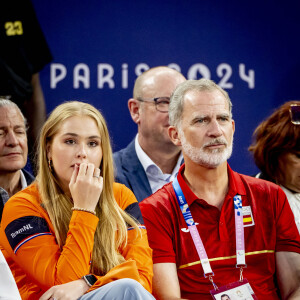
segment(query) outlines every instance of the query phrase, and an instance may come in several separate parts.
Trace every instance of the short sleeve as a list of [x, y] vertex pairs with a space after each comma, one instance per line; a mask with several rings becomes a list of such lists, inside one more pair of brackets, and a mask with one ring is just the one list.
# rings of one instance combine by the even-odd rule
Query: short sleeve
[[278, 194], [276, 206], [276, 229], [277, 233], [276, 252], [283, 251], [293, 252], [300, 253], [300, 237], [295, 223], [294, 216], [291, 209], [285, 194], [282, 189], [278, 187]]
[[[171, 213], [166, 209], [162, 203], [157, 203], [156, 201], [156, 206], [152, 205], [152, 203], [146, 199], [139, 203], [142, 214], [148, 234], [149, 244], [153, 251], [153, 263], [176, 263], [175, 251], [174, 250], [173, 241], [175, 240], [174, 236], [174, 232], [172, 224]], [[154, 196], [152, 195], [150, 199], [154, 201]]]

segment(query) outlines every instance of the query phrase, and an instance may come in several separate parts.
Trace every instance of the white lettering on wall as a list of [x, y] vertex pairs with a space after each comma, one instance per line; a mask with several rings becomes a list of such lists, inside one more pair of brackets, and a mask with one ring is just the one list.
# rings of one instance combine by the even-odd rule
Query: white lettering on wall
[[[198, 79], [202, 77], [208, 79], [212, 78], [211, 77], [210, 71], [206, 65], [199, 63], [191, 66], [188, 71], [187, 76], [188, 79], [192, 79], [194, 80]], [[200, 77], [196, 75], [199, 73], [200, 75]]]
[[233, 88], [233, 84], [229, 82], [228, 81], [232, 74], [232, 70], [231, 66], [225, 63], [221, 63], [217, 68], [217, 74], [221, 79], [218, 84], [221, 88], [226, 89], [231, 89]]
[[123, 65], [122, 63], [122, 87], [123, 89], [127, 89], [128, 87], [128, 64], [124, 63]]
[[[58, 82], [63, 80], [66, 77], [67, 71], [66, 67], [62, 64], [56, 63], [52, 63], [50, 67], [50, 87], [53, 89], [55, 89], [57, 85]], [[59, 72], [57, 76], [57, 71], [61, 72], [60, 73]]]
[[73, 86], [76, 90], [77, 89], [80, 87], [80, 82], [83, 83], [83, 87], [86, 89], [90, 88], [90, 72], [89, 68], [86, 64], [82, 63], [78, 63], [74, 68], [73, 75]]
[[[146, 63], [140, 63], [135, 66], [131, 67], [126, 63], [124, 63], [116, 68], [110, 64], [104, 63], [99, 63], [97, 66], [97, 89], [103, 89], [107, 88], [112, 89], [116, 88], [115, 81], [115, 68], [121, 76], [121, 81], [117, 80], [121, 86], [122, 89], [128, 89], [129, 76], [135, 75], [137, 77], [150, 68]], [[245, 64], [241, 63], [236, 68], [226, 63], [220, 63], [215, 70], [215, 75], [220, 79], [215, 81], [219, 86], [225, 89], [232, 89], [237, 82], [233, 82], [233, 78], [237, 81], [237, 76], [233, 77], [233, 73], [238, 73], [240, 80], [247, 83], [249, 89], [255, 89], [255, 71], [251, 69], [246, 70]], [[73, 88], [76, 89], [82, 88], [87, 89], [91, 88], [90, 84], [91, 80], [90, 77], [91, 69], [86, 63], [79, 63], [74, 66], [72, 74], [73, 72]], [[50, 66], [50, 86], [52, 89], [56, 89], [59, 82], [62, 82], [67, 76], [67, 69], [65, 65], [58, 63], [52, 63]], [[187, 72], [187, 79], [192, 79], [196, 80], [202, 78], [211, 79], [213, 71], [209, 67], [201, 63], [197, 63], [190, 66]], [[175, 63], [171, 63], [167, 66], [181, 72], [181, 67]]]
[[99, 65], [98, 63], [98, 88], [101, 89], [104, 87], [104, 84], [107, 84], [110, 89], [113, 89], [115, 86], [114, 80], [112, 78], [114, 74], [114, 70], [112, 66], [109, 64], [104, 63], [100, 63]]
[[177, 70], [179, 72], [181, 72], [181, 69], [179, 65], [175, 63], [171, 63], [167, 66], [170, 68]]
[[246, 73], [246, 68], [244, 64], [240, 64], [239, 67], [239, 74], [242, 80], [246, 81], [248, 83], [248, 87], [251, 89], [254, 89], [255, 85], [255, 81], [254, 76], [255, 78], [254, 70], [251, 70], [251, 68], [248, 72], [248, 76]]
[[142, 63], [138, 64], [135, 68], [135, 73], [137, 77], [141, 75], [141, 74], [151, 68], [146, 64], [144, 63]]

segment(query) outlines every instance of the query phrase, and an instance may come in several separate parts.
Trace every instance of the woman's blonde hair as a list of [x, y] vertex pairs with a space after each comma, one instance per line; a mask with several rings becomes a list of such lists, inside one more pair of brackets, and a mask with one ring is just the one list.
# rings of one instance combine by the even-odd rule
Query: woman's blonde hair
[[103, 190], [96, 208], [96, 214], [100, 220], [95, 233], [91, 267], [91, 272], [98, 275], [106, 274], [110, 269], [120, 264], [125, 260], [118, 250], [127, 243], [127, 224], [136, 228], [138, 228], [137, 222], [130, 216], [120, 208], [114, 198], [113, 189], [114, 174], [113, 165], [112, 153], [109, 135], [106, 123], [102, 115], [96, 108], [89, 104], [76, 101], [70, 101], [62, 104], [55, 108], [44, 125], [41, 131], [39, 143], [38, 164], [38, 170], [37, 181], [42, 203], [47, 212], [54, 227], [57, 242], [61, 249], [65, 243], [72, 213], [71, 209], [73, 205], [72, 200], [63, 192], [55, 175], [49, 167], [47, 157], [47, 149], [63, 123], [67, 119], [74, 116], [87, 116], [93, 119], [96, 123], [100, 133], [103, 156], [101, 164], [101, 170], [103, 178]]

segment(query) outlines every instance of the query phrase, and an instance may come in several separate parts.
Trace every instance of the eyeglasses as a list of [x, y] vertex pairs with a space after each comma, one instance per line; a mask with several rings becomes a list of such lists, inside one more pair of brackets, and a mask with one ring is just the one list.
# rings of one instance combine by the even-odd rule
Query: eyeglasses
[[11, 98], [11, 95], [0, 95], [0, 98], [3, 99], [7, 100], [11, 100], [12, 96]]
[[290, 106], [289, 113], [290, 111], [291, 122], [296, 125], [300, 125], [300, 105], [298, 104], [291, 104]]
[[158, 98], [146, 99], [137, 99], [138, 101], [143, 102], [154, 103], [157, 111], [165, 113], [167, 113], [169, 108], [170, 101], [170, 97], [156, 97]]

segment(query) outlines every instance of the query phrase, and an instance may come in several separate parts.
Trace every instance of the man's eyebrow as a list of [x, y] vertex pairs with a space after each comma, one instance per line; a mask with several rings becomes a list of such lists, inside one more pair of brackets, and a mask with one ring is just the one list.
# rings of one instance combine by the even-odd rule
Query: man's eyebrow
[[193, 115], [193, 120], [199, 119], [203, 119], [211, 117], [207, 114], [199, 114], [194, 116]]
[[195, 119], [201, 119], [209, 117], [209, 115], [207, 114], [200, 114], [196, 115], [192, 118]]
[[229, 117], [230, 117], [230, 114], [228, 113], [221, 113], [216, 116]]
[[13, 127], [15, 128], [13, 129], [16, 129], [21, 128], [26, 129], [25, 125], [17, 125]]
[[[21, 128], [26, 129], [25, 125], [16, 125], [12, 128], [15, 129]], [[4, 130], [8, 128], [8, 126], [0, 126], [0, 130]]]

